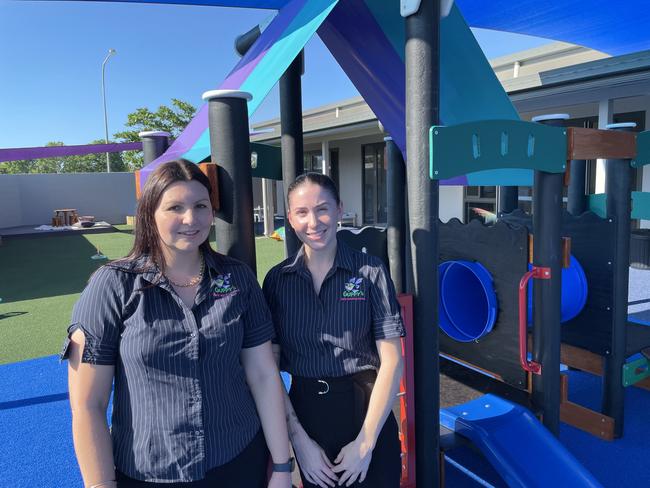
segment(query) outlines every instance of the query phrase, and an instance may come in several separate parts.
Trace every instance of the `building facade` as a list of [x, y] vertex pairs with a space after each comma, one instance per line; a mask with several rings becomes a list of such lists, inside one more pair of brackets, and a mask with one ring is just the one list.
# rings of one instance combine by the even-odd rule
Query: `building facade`
[[[601, 128], [612, 122], [635, 122], [639, 132], [650, 126], [650, 51], [614, 57], [579, 46], [558, 42], [492, 60], [490, 64], [523, 120], [529, 120], [536, 115], [554, 113], [568, 113], [570, 126]], [[305, 111], [303, 115], [305, 170], [323, 172], [330, 175], [338, 185], [345, 210], [344, 223], [358, 226], [369, 225], [385, 225], [387, 216], [385, 147], [383, 126], [360, 96]], [[443, 186], [440, 192], [440, 216], [443, 222], [453, 217], [466, 221], [477, 216], [472, 209], [477, 207], [496, 212], [497, 187], [465, 187]], [[252, 137], [253, 141], [279, 145], [280, 119], [252, 124], [258, 134]], [[605, 189], [605, 162], [589, 161], [586, 182], [590, 193], [602, 193]], [[650, 191], [650, 166], [636, 170], [633, 180], [633, 190]], [[281, 186], [273, 189], [274, 210], [277, 215], [284, 213]], [[530, 188], [521, 187], [520, 192], [520, 207], [527, 209], [530, 205]], [[262, 206], [261, 181], [255, 183], [255, 205]], [[634, 224], [650, 228], [650, 222], [642, 221]]]

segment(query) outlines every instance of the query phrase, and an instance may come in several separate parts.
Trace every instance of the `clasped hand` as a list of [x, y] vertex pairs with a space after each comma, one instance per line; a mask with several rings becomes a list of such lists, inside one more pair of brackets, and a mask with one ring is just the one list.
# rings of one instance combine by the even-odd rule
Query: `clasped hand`
[[361, 483], [365, 480], [371, 459], [373, 446], [359, 437], [342, 448], [333, 464], [329, 459], [324, 451], [313, 439], [307, 437], [295, 447], [296, 456], [301, 469], [307, 481], [323, 488], [337, 486], [349, 486], [357, 481]]

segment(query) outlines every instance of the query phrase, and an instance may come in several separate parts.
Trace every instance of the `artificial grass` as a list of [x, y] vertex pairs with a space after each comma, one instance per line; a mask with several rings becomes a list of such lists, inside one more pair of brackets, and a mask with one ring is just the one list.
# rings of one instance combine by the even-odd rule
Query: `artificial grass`
[[[0, 354], [0, 364], [8, 363], [57, 353], [61, 346], [74, 304], [91, 274], [106, 261], [98, 261], [89, 259], [98, 249], [110, 259], [117, 259], [127, 254], [133, 243], [131, 228], [127, 226], [117, 226], [118, 232], [93, 234], [40, 236], [32, 238], [4, 239], [0, 251]], [[261, 282], [270, 268], [284, 258], [284, 244], [268, 238], [256, 238], [256, 245], [258, 278]]]

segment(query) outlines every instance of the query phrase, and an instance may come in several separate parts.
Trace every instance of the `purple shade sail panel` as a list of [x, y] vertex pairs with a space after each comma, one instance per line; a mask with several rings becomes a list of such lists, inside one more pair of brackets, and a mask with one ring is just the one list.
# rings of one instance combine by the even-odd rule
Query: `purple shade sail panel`
[[142, 150], [142, 142], [131, 142], [127, 143], [95, 144], [89, 145], [55, 146], [20, 148], [10, 148], [0, 149], [0, 162], [38, 159], [56, 157], [75, 156], [84, 155], [127, 151], [134, 150]]

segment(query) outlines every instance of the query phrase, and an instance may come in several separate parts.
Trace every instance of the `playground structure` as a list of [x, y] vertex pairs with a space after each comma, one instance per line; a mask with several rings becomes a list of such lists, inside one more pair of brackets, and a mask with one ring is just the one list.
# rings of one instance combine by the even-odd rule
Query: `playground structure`
[[[389, 171], [402, 176], [391, 178], [389, 228], [386, 252], [397, 289], [413, 293], [414, 306], [411, 365], [414, 374], [407, 402], [417, 427], [415, 455], [418, 482], [433, 487], [440, 480], [438, 408], [438, 337], [434, 324], [438, 323], [438, 258], [479, 262], [491, 273], [499, 299], [499, 310], [489, 332], [475, 342], [459, 342], [440, 335], [440, 352], [487, 371], [521, 390], [531, 390], [530, 405], [551, 432], [557, 434], [562, 409], [584, 414], [566, 405], [560, 376], [561, 336], [571, 346], [608, 358], [604, 367], [608, 384], [604, 409], [611, 421], [611, 436], [622, 434], [622, 369], [635, 333], [646, 334], [627, 322], [626, 255], [629, 244], [629, 181], [616, 182], [632, 158], [641, 165], [646, 137], [621, 132], [583, 131], [516, 122], [519, 117], [491, 71], [456, 5], [438, 26], [439, 2], [401, 2], [415, 5], [403, 23], [395, 4], [357, 1], [268, 1], [253, 2], [172, 2], [280, 8], [279, 14], [270, 22], [217, 91], [206, 93], [207, 103], [186, 130], [168, 149], [161, 144], [144, 145], [145, 154], [156, 155], [140, 175], [140, 185], [157, 164], [182, 156], [198, 163], [210, 160], [217, 163], [216, 176], [220, 205], [217, 234], [219, 248], [253, 265], [251, 175], [248, 117], [278, 78], [283, 79], [283, 179], [287, 183], [300, 173], [301, 154], [299, 72], [294, 60], [308, 39], [317, 31], [389, 132]], [[438, 179], [447, 184], [531, 186], [535, 170], [535, 220], [513, 213], [492, 227], [437, 223]], [[607, 218], [602, 222], [591, 215], [561, 220], [561, 189], [567, 161], [603, 157], [611, 160], [613, 189], [609, 196]], [[590, 225], [599, 225], [608, 237], [604, 252], [617, 253], [609, 262], [616, 273], [600, 296], [612, 296], [610, 315], [598, 317], [599, 343], [586, 341], [591, 332], [576, 324], [581, 315], [596, 314], [603, 302], [594, 302], [593, 285], [608, 273], [592, 274], [591, 260], [582, 256], [583, 238], [593, 231]], [[560, 272], [562, 236], [571, 237], [571, 248], [585, 268], [590, 288], [585, 311], [565, 326], [560, 326]], [[521, 330], [521, 299], [515, 285], [525, 274], [535, 280], [531, 359], [529, 354], [525, 319]], [[546, 443], [543, 451], [560, 452], [559, 444], [522, 411], [501, 404], [500, 412], [526, 427], [516, 432], [536, 435]], [[475, 436], [470, 418], [464, 423], [448, 412], [443, 415], [444, 422], [489, 450], [507, 439]], [[531, 486], [514, 475], [521, 467], [521, 459], [508, 464], [499, 456], [493, 462], [504, 464], [503, 475], [514, 486]], [[623, 43], [614, 49], [616, 38], [592, 45], [612, 52], [638, 49], [638, 44]], [[484, 241], [495, 236], [498, 246], [509, 241], [513, 249], [500, 248], [501, 263]], [[459, 6], [475, 18], [482, 2], [464, 1]], [[580, 466], [563, 461], [558, 472], [581, 474]], [[404, 177], [408, 182], [409, 229], [404, 218]], [[536, 235], [530, 275], [528, 235]], [[586, 355], [574, 355], [572, 362], [564, 363], [583, 368]], [[598, 486], [586, 475], [577, 477], [584, 486]], [[542, 472], [545, 460], [528, 469], [532, 472]], [[408, 154], [405, 170], [399, 154]], [[288, 251], [297, 243], [287, 239]], [[520, 5], [512, 18], [526, 9]], [[496, 2], [495, 11], [507, 3]], [[638, 43], [649, 41], [639, 34]]]

